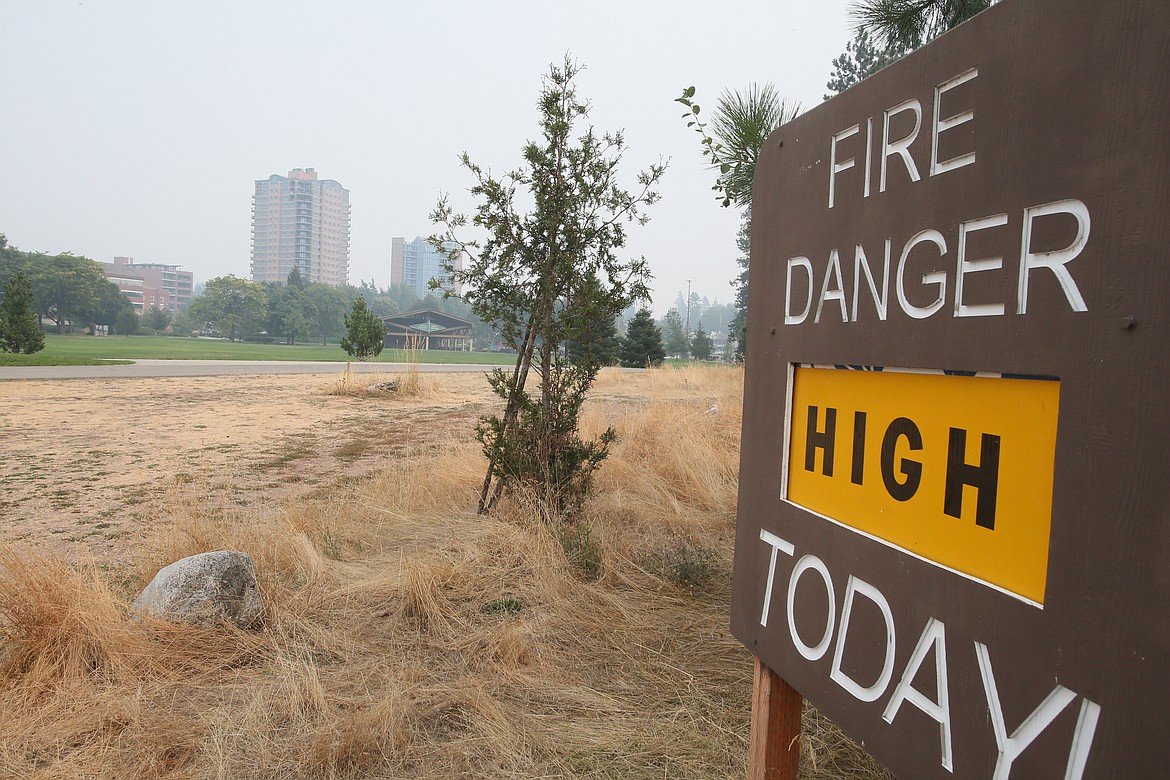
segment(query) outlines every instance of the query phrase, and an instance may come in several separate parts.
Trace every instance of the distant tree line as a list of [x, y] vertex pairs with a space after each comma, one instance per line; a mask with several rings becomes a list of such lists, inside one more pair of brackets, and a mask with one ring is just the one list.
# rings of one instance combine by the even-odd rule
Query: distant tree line
[[0, 305], [5, 297], [4, 291], [15, 276], [22, 296], [27, 288], [28, 304], [37, 330], [46, 322], [58, 334], [72, 333], [104, 325], [110, 334], [134, 335], [148, 330], [158, 334], [169, 329], [178, 336], [211, 330], [230, 339], [245, 339], [293, 344], [314, 340], [336, 342], [345, 332], [345, 317], [359, 296], [363, 297], [370, 312], [379, 317], [432, 308], [474, 322], [473, 338], [476, 349], [489, 349], [498, 345], [498, 336], [472, 313], [468, 305], [456, 299], [446, 300], [431, 294], [420, 296], [411, 289], [399, 285], [380, 290], [373, 281], [337, 288], [305, 281], [297, 270], [283, 283], [259, 284], [230, 275], [217, 277], [205, 283], [202, 293], [176, 315], [165, 309], [151, 309], [138, 316], [130, 300], [106, 277], [101, 265], [92, 259], [67, 252], [55, 255], [22, 251], [8, 244], [6, 237], [0, 233]]
[[340, 287], [308, 282], [295, 269], [283, 283], [258, 283], [228, 275], [211, 279], [176, 321], [176, 333], [212, 332], [232, 340], [239, 338], [293, 344], [317, 341], [323, 345], [337, 340], [346, 333], [345, 317], [352, 312], [354, 304], [360, 297], [366, 310], [377, 318], [430, 308], [473, 322], [473, 343], [476, 349], [490, 349], [498, 343], [495, 333], [478, 319], [467, 304], [454, 299], [446, 300], [431, 294], [419, 296], [413, 289], [398, 285], [381, 289], [373, 281]]
[[591, 324], [578, 340], [569, 343], [568, 356], [573, 363], [593, 362], [597, 365], [642, 368], [659, 366], [667, 357], [700, 360], [709, 360], [716, 357], [714, 343], [700, 321], [692, 332], [688, 334], [682, 317], [673, 307], [660, 321], [655, 321], [649, 309], [641, 308], [625, 322], [625, 334], [619, 333], [618, 318]]
[[31, 292], [31, 308], [38, 322], [50, 321], [58, 334], [96, 325], [108, 327], [110, 333], [137, 332], [139, 324], [131, 302], [105, 276], [100, 266], [93, 260], [66, 252], [56, 255], [22, 251], [9, 245], [6, 238], [0, 233], [0, 290], [5, 289], [13, 278], [19, 275], [26, 280]]
[[[421, 296], [405, 286], [378, 287], [373, 281], [339, 287], [307, 282], [296, 270], [282, 283], [257, 283], [228, 274], [206, 281], [201, 294], [175, 316], [169, 310], [153, 309], [137, 315], [130, 300], [107, 278], [98, 262], [69, 252], [54, 255], [16, 250], [0, 233], [0, 351], [32, 352], [42, 347], [41, 323], [46, 322], [60, 335], [104, 325], [110, 334], [134, 335], [148, 330], [158, 334], [170, 329], [177, 335], [214, 333], [227, 338], [293, 344], [317, 341], [323, 345], [346, 336], [346, 316], [353, 316], [354, 303], [362, 298], [363, 311], [380, 318], [427, 308], [472, 321], [474, 348], [482, 350], [500, 348], [502, 339], [461, 300], [429, 294]], [[703, 320], [711, 320], [711, 330], [721, 330], [734, 308], [693, 295], [692, 300], [692, 331], [688, 333], [677, 305], [657, 324], [648, 309], [583, 324], [578, 335], [565, 345], [569, 362], [642, 367], [657, 365], [666, 357], [709, 359], [714, 349]]]

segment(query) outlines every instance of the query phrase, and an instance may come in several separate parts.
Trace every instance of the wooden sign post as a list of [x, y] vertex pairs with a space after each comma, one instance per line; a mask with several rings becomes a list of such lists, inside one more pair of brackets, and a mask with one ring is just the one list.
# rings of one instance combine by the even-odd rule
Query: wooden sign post
[[800, 753], [801, 719], [803, 700], [799, 693], [756, 657], [755, 664], [748, 774], [748, 780], [796, 780], [798, 776]]
[[753, 194], [750, 301], [731, 628], [758, 660], [751, 750], [753, 778], [795, 778], [802, 695], [902, 779], [968, 780], [1149, 778], [1166, 776], [1170, 755], [1170, 409], [1170, 4], [1164, 0], [1005, 0], [772, 133], [759, 157]]

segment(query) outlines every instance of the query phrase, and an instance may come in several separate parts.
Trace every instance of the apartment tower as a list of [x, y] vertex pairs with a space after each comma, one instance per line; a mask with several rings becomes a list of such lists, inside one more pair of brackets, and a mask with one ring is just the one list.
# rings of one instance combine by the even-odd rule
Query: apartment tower
[[[461, 291], [461, 285], [455, 284], [443, 267], [443, 263], [447, 258], [446, 254], [438, 251], [424, 238], [418, 237], [408, 243], [401, 237], [393, 237], [391, 257], [391, 285], [401, 285], [411, 289], [421, 298], [432, 292], [428, 284], [432, 278], [439, 280], [442, 289], [453, 290], [457, 293]], [[460, 271], [463, 266], [463, 252], [455, 257], [454, 267]]]
[[274, 174], [267, 179], [255, 181], [253, 209], [251, 277], [254, 282], [285, 282], [294, 268], [299, 269], [301, 277], [307, 282], [341, 286], [348, 283], [350, 214], [349, 191], [333, 180], [319, 180], [314, 168], [291, 170], [287, 177]]

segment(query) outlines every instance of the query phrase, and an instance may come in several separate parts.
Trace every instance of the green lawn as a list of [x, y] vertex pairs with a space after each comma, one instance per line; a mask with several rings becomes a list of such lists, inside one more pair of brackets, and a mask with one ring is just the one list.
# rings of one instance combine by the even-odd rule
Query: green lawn
[[[0, 365], [84, 365], [100, 362], [104, 359], [280, 360], [285, 361], [320, 361], [343, 362], [353, 360], [339, 346], [259, 344], [164, 336], [116, 336], [100, 337], [77, 335], [46, 335], [44, 350], [31, 356], [0, 353]], [[414, 362], [453, 364], [509, 364], [514, 362], [515, 355], [481, 352], [456, 352], [433, 350], [415, 352]], [[411, 362], [410, 356], [400, 350], [387, 350], [369, 362]]]
[[129, 360], [104, 360], [82, 357], [64, 357], [47, 354], [43, 351], [31, 355], [0, 352], [0, 367], [17, 366], [51, 366], [74, 365], [96, 365], [129, 364], [133, 362]]

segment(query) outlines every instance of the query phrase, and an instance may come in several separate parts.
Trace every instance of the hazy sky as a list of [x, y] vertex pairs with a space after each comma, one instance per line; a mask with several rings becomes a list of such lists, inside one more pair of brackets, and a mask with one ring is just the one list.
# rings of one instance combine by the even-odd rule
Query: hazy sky
[[388, 286], [391, 237], [425, 235], [433, 230], [427, 216], [442, 191], [462, 210], [471, 211], [470, 175], [458, 165], [460, 151], [497, 172], [517, 167], [523, 142], [537, 134], [536, 98], [549, 64], [569, 52], [586, 66], [578, 91], [593, 102], [592, 122], [599, 131], [624, 128], [629, 146], [624, 169], [631, 187], [637, 171], [664, 157], [671, 161], [648, 227], [632, 229], [627, 255], [645, 255], [654, 271], [654, 311], [663, 313], [692, 278], [695, 292], [725, 302], [731, 300], [738, 214], [715, 203], [696, 135], [686, 128], [674, 98], [693, 83], [699, 103], [712, 108], [720, 91], [772, 80], [782, 94], [809, 107], [821, 101], [832, 62], [852, 36], [846, 0], [773, 0], [769, 2], [409, 2], [152, 2], [0, 0], [0, 230], [18, 248], [55, 253], [66, 250], [108, 262], [116, 255], [183, 265], [201, 281], [223, 274], [249, 275], [250, 209], [255, 180], [309, 166], [351, 190], [351, 278]]

